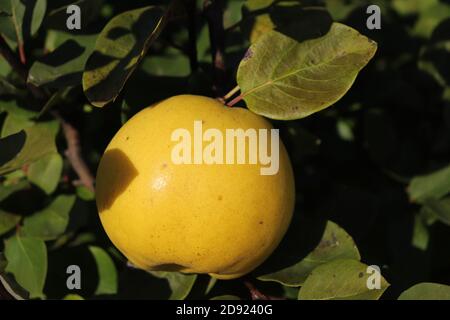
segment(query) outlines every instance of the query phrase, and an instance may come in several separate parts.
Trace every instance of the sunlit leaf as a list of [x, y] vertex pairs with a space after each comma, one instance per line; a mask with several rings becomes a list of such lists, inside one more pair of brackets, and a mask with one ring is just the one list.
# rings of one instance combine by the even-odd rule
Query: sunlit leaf
[[398, 300], [450, 300], [450, 286], [441, 284], [433, 283], [427, 283], [423, 282], [425, 283], [420, 283], [413, 286], [406, 290], [399, 296]]
[[167, 280], [171, 290], [171, 294], [169, 298], [171, 300], [182, 300], [186, 298], [190, 292], [196, 280], [197, 275], [188, 275], [177, 272], [152, 271], [151, 271], [150, 274], [158, 278], [165, 279]]
[[33, 163], [28, 167], [27, 174], [29, 181], [33, 183], [38, 186], [48, 194], [51, 194], [56, 188], [59, 182], [61, 174], [63, 167], [63, 160], [61, 156], [57, 153], [53, 153], [46, 156], [38, 160]]
[[289, 267], [270, 274], [259, 276], [258, 279], [264, 281], [274, 281], [287, 286], [298, 286], [302, 285], [310, 273], [318, 266], [337, 259], [353, 259], [358, 260], [360, 259], [360, 255], [356, 246], [352, 238], [341, 228], [336, 224], [328, 220], [326, 228], [320, 241], [315, 249], [299, 262]]
[[0, 211], [0, 235], [1, 235], [7, 232], [13, 228], [17, 225], [21, 218], [21, 216], [1, 210]]
[[250, 47], [246, 55], [239, 65], [237, 80], [241, 90], [241, 94], [249, 109], [254, 112], [273, 119], [280, 119], [285, 120], [302, 118], [328, 107], [340, 99], [350, 88], [360, 71], [374, 55], [377, 47], [376, 43], [358, 33], [356, 30], [335, 22], [328, 33], [320, 38], [305, 41], [300, 43], [293, 39], [275, 31], [270, 32]]
[[45, 240], [51, 240], [56, 238], [66, 230], [69, 220], [69, 214], [74, 204], [76, 199], [74, 195], [60, 195], [46, 208], [29, 216], [24, 219], [24, 224], [21, 232], [26, 236], [38, 238]]
[[45, 296], [43, 290], [47, 272], [47, 250], [44, 242], [39, 239], [19, 236], [18, 234], [5, 241], [5, 256], [8, 262], [6, 269], [6, 272], [12, 273], [19, 284], [30, 293], [30, 298], [44, 298]]
[[113, 261], [106, 251], [99, 247], [93, 246], [89, 246], [89, 249], [95, 260], [97, 267], [97, 271], [99, 280], [95, 294], [98, 295], [109, 294], [113, 294], [117, 293], [118, 277], [116, 268]]
[[390, 284], [381, 276], [378, 288], [368, 288], [367, 282], [369, 277], [374, 275], [367, 272], [367, 265], [355, 260], [342, 259], [338, 259], [322, 265], [318, 267], [309, 275], [299, 292], [299, 300], [378, 300]]
[[95, 41], [97, 37], [96, 35], [78, 35], [68, 39], [53, 51], [48, 54], [34, 63], [30, 69], [28, 76], [28, 82], [38, 86], [47, 86], [53, 88], [60, 88], [78, 85], [81, 83], [83, 71], [88, 58], [94, 50]]
[[444, 196], [450, 192], [450, 165], [441, 169], [426, 175], [417, 176], [412, 179], [408, 187], [408, 191], [410, 199], [415, 202], [422, 203], [429, 199], [439, 199]]
[[133, 72], [153, 41], [157, 38], [165, 22], [165, 17], [164, 12], [161, 8], [152, 6], [142, 8], [129, 11], [122, 13], [110, 20], [97, 39], [94, 52], [88, 59], [83, 76], [83, 88], [87, 97], [92, 104], [99, 107], [103, 106], [117, 97], [128, 79]]
[[[21, 144], [16, 144], [17, 153], [14, 158], [0, 166], [0, 175], [2, 175], [20, 168], [25, 165], [33, 162], [49, 154], [56, 152], [56, 149], [53, 132], [49, 129], [48, 125], [41, 124], [37, 124], [14, 135], [13, 138], [17, 138], [19, 140], [23, 140], [23, 136], [25, 135], [25, 142]], [[2, 144], [2, 141], [11, 139], [11, 135], [3, 139], [0, 139], [0, 148]]]

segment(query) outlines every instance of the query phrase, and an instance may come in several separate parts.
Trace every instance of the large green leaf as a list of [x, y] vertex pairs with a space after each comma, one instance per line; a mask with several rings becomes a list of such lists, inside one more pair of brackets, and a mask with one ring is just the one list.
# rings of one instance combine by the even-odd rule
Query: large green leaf
[[191, 274], [184, 274], [176, 272], [152, 271], [148, 272], [158, 278], [165, 279], [167, 280], [171, 290], [171, 294], [169, 298], [171, 300], [182, 300], [186, 298], [190, 292], [196, 280], [197, 275]]
[[367, 265], [355, 260], [343, 259], [338, 259], [322, 265], [316, 268], [308, 277], [299, 292], [299, 299], [304, 300], [377, 300], [389, 286], [385, 279], [381, 276], [379, 289], [369, 289], [366, 282], [371, 274], [367, 273]]
[[66, 230], [69, 220], [69, 214], [75, 202], [76, 197], [73, 195], [60, 195], [46, 208], [25, 218], [22, 233], [27, 236], [38, 238], [45, 240], [52, 240], [56, 238]]
[[412, 179], [408, 187], [408, 191], [410, 199], [415, 202], [422, 203], [429, 199], [438, 199], [444, 196], [450, 192], [450, 165], [449, 165], [441, 169], [430, 174], [426, 175], [417, 176]]
[[61, 175], [63, 167], [63, 160], [60, 154], [54, 153], [46, 156], [36, 161], [30, 165], [27, 171], [27, 174], [29, 181], [41, 188], [46, 194], [51, 194], [56, 188], [59, 182]]
[[450, 286], [441, 284], [433, 283], [427, 283], [423, 282], [425, 283], [420, 283], [413, 286], [406, 290], [399, 296], [398, 300], [450, 300]]
[[48, 54], [34, 63], [30, 69], [27, 81], [37, 86], [47, 86], [53, 88], [59, 88], [78, 85], [81, 83], [83, 71], [88, 57], [92, 54], [97, 36], [95, 35], [77, 35], [69, 38], [53, 51]]
[[30, 293], [30, 298], [44, 298], [43, 289], [47, 272], [47, 250], [44, 242], [39, 239], [19, 236], [18, 234], [5, 241], [5, 256], [8, 262], [6, 269], [6, 272], [12, 273], [19, 284]]
[[[0, 176], [20, 168], [25, 165], [29, 164], [49, 154], [56, 152], [55, 139], [55, 133], [49, 128], [48, 124], [37, 124], [20, 132], [2, 139], [0, 139], [0, 147], [3, 153], [2, 142], [13, 140], [22, 143], [9, 146], [11, 148], [15, 148], [14, 152], [18, 151], [13, 158], [0, 166]], [[23, 143], [24, 135], [25, 137], [25, 142]]]
[[315, 249], [299, 262], [287, 268], [268, 274], [258, 277], [259, 280], [266, 281], [274, 281], [287, 286], [301, 286], [313, 269], [320, 265], [336, 259], [352, 259], [359, 260], [360, 256], [359, 252], [352, 238], [340, 227], [332, 221], [328, 221], [321, 240]]
[[21, 218], [20, 215], [18, 215], [4, 211], [0, 209], [0, 235], [1, 235], [7, 232], [17, 225]]
[[377, 47], [376, 43], [349, 27], [338, 23], [333, 23], [330, 30], [325, 36], [315, 39], [298, 42], [294, 39], [275, 31], [269, 32], [252, 45], [239, 65], [237, 81], [241, 89], [241, 95], [246, 102], [249, 109], [258, 114], [274, 119], [285, 120], [302, 118], [328, 107], [340, 99], [350, 88], [360, 71], [374, 55]]
[[118, 280], [117, 271], [113, 261], [106, 251], [99, 247], [93, 246], [89, 246], [89, 249], [95, 260], [97, 267], [98, 276], [99, 280], [95, 293], [96, 295], [111, 294], [116, 294], [117, 292]]
[[137, 66], [140, 61], [146, 53], [149, 47], [158, 36], [166, 20], [164, 10], [159, 7], [151, 6], [133, 10], [122, 13], [110, 20], [100, 34], [96, 42], [95, 50], [89, 58], [83, 76], [83, 88], [87, 97], [92, 104], [96, 106], [101, 107], [115, 99], [119, 94], [126, 82]]

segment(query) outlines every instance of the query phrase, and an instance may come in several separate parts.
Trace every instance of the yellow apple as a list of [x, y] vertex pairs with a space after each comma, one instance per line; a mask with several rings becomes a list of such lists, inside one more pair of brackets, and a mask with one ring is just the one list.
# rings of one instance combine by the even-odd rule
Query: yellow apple
[[[207, 273], [219, 279], [231, 279], [244, 275], [258, 266], [274, 251], [288, 228], [292, 215], [295, 199], [294, 178], [288, 155], [280, 140], [278, 151], [272, 146], [277, 146], [271, 124], [262, 117], [242, 108], [230, 108], [211, 98], [189, 95], [180, 95], [165, 100], [142, 110], [129, 120], [117, 133], [108, 146], [99, 164], [96, 181], [96, 201], [102, 225], [112, 242], [134, 265], [145, 270], [162, 271], [177, 271], [185, 273]], [[253, 155], [249, 137], [244, 146], [246, 163], [238, 162], [239, 143], [232, 148], [235, 152], [234, 162], [230, 162], [225, 149], [228, 142], [227, 131], [233, 129], [253, 130], [257, 133], [267, 131], [267, 152], [280, 152], [276, 171], [261, 173], [270, 165], [261, 161], [261, 154]], [[217, 153], [219, 144], [212, 144], [220, 138], [223, 145], [223, 163]], [[180, 163], [181, 142], [187, 144], [181, 159], [190, 159], [191, 163]], [[191, 141], [182, 141], [183, 134], [178, 133], [190, 134]], [[257, 164], [248, 160], [253, 156], [258, 158]], [[256, 135], [260, 143], [264, 143], [261, 135]], [[186, 151], [192, 151], [192, 155], [186, 155]]]

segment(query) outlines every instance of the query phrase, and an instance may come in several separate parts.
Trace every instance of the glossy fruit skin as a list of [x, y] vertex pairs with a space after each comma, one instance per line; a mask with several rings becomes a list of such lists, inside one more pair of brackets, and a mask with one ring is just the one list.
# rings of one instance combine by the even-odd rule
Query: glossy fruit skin
[[108, 146], [99, 164], [96, 181], [96, 201], [102, 225], [114, 245], [136, 266], [145, 270], [168, 271], [178, 271], [186, 273], [208, 273], [212, 276], [221, 279], [237, 278], [251, 271], [263, 262], [279, 244], [289, 225], [294, 208], [295, 194], [293, 171], [286, 151], [281, 141], [279, 152], [279, 172], [274, 175], [260, 175], [260, 165], [248, 164], [174, 164], [171, 159], [171, 151], [176, 142], [171, 140], [171, 133], [178, 128], [187, 128], [193, 136], [193, 124], [195, 120], [202, 120], [204, 130], [215, 127], [225, 133], [226, 128], [239, 128], [272, 129], [271, 124], [265, 119], [243, 108], [227, 107], [212, 98], [180, 94], [142, 110], [129, 120], [117, 133]]

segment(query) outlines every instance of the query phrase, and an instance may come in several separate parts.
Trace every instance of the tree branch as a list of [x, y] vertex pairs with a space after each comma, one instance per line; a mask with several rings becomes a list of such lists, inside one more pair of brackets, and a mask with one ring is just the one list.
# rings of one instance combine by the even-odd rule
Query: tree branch
[[[61, 124], [68, 147], [65, 154], [72, 167], [78, 176], [81, 183], [86, 186], [89, 190], [94, 191], [94, 179], [81, 155], [81, 148], [78, 131], [61, 116], [60, 113], [55, 110], [51, 113]], [[28, 71], [21, 62], [17, 59], [15, 54], [10, 48], [2, 36], [0, 34], [0, 53], [10, 65], [18, 74], [26, 84], [31, 93], [36, 100], [41, 101], [49, 98], [47, 93], [35, 86], [27, 82], [28, 75]]]
[[252, 300], [286, 300], [283, 298], [266, 295], [259, 291], [250, 281], [246, 280], [245, 279], [244, 284], [247, 288], [248, 289]]
[[224, 86], [226, 79], [224, 55], [225, 43], [225, 34], [223, 22], [224, 4], [223, 0], [205, 0], [203, 7], [203, 11], [208, 23], [210, 38], [211, 50], [213, 65], [213, 90], [218, 97], [222, 97], [224, 94]]

